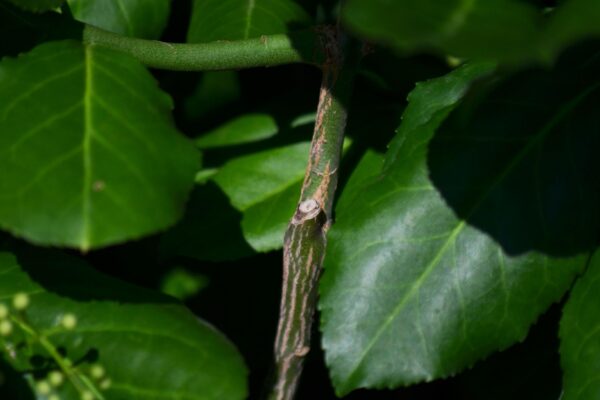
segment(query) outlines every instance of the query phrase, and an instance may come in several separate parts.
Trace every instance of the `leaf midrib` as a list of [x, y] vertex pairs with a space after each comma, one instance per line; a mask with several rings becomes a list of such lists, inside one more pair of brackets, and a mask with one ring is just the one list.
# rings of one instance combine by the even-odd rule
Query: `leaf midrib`
[[248, 3], [246, 15], [246, 21], [244, 31], [244, 38], [248, 40], [250, 32], [251, 27], [251, 23], [253, 15], [254, 10], [256, 5], [255, 0], [248, 0]]
[[83, 166], [84, 172], [82, 187], [82, 220], [81, 249], [86, 252], [90, 247], [91, 243], [90, 219], [91, 205], [90, 191], [92, 184], [92, 164], [90, 150], [91, 152], [91, 142], [93, 129], [92, 110], [92, 97], [93, 83], [92, 60], [92, 50], [91, 46], [84, 46], [85, 58], [84, 57], [85, 68], [84, 99], [84, 131], [82, 152]]
[[127, 10], [125, 6], [122, 1], [123, 0], [117, 0], [117, 4], [120, 11], [124, 19], [125, 23], [127, 27], [127, 31], [130, 36], [133, 36], [133, 27], [131, 23], [131, 20], [127, 12]]

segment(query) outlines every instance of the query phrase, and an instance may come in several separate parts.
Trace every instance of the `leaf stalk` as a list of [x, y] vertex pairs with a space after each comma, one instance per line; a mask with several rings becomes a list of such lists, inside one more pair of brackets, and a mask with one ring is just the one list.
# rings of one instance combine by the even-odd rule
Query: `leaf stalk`
[[88, 44], [106, 47], [129, 54], [137, 59], [148, 67], [179, 71], [201, 71], [234, 70], [257, 67], [268, 67], [286, 64], [301, 63], [319, 66], [324, 62], [324, 53], [320, 45], [319, 29], [310, 29], [287, 34], [265, 35], [258, 38], [232, 41], [217, 41], [205, 43], [172, 43], [127, 37], [89, 25], [85, 25], [83, 32], [83, 41]]

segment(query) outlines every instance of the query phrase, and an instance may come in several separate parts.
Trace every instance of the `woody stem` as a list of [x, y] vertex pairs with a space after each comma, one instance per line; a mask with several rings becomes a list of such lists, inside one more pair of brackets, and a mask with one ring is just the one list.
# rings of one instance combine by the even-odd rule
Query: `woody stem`
[[296, 392], [306, 356], [310, 349], [311, 328], [318, 296], [318, 283], [326, 249], [326, 233], [331, 223], [332, 206], [338, 178], [338, 173], [348, 112], [348, 105], [360, 52], [356, 43], [346, 39], [337, 28], [324, 29], [322, 35], [326, 58], [323, 68], [323, 75], [316, 120], [308, 163], [299, 203], [286, 232], [284, 242], [283, 277], [279, 322], [275, 344], [275, 357], [271, 389], [267, 400], [292, 400]]

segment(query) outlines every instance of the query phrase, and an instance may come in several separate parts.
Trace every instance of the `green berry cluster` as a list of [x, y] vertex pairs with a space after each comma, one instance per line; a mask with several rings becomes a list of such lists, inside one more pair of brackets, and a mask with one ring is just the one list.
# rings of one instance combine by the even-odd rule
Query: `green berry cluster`
[[37, 381], [35, 385], [35, 391], [40, 395], [45, 396], [49, 400], [60, 400], [60, 396], [56, 393], [53, 393], [53, 391], [61, 387], [65, 381], [65, 377], [61, 371], [51, 371], [46, 377], [45, 379]]
[[[0, 303], [0, 336], [7, 337], [13, 332], [14, 328], [13, 322], [11, 320], [11, 311], [9, 307], [4, 303]], [[29, 306], [30, 300], [29, 296], [25, 293], [17, 293], [12, 300], [12, 307], [18, 312], [22, 312]]]
[[[16, 327], [33, 341], [37, 340], [45, 348], [55, 361], [58, 369], [50, 371], [44, 378], [34, 381], [33, 385], [36, 393], [47, 400], [61, 400], [58, 391], [65, 381], [70, 381], [79, 392], [81, 400], [105, 400], [100, 391], [109, 389], [112, 381], [106, 376], [106, 372], [103, 366], [95, 363], [87, 368], [80, 366], [74, 366], [71, 361], [58, 353], [47, 337], [47, 332], [39, 332], [28, 323], [25, 311], [30, 306], [30, 297], [25, 293], [17, 293], [12, 299], [10, 306], [4, 303], [0, 303], [0, 342], [10, 354], [15, 351], [15, 347], [11, 344]], [[71, 313], [64, 313], [54, 329], [67, 331], [74, 330], [78, 323], [77, 317]]]

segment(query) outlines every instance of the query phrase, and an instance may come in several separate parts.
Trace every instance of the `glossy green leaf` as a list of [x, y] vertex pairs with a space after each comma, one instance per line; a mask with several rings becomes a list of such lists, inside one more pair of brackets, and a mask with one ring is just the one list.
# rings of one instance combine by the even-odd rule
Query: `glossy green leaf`
[[171, 0], [104, 0], [100, 1], [92, 0], [67, 0], [73, 15], [77, 20], [117, 33], [128, 36], [151, 39], [158, 39], [161, 35], [168, 22]]
[[364, 194], [363, 191], [365, 186], [367, 186], [374, 177], [382, 168], [384, 161], [384, 156], [372, 150], [367, 150], [354, 170], [347, 184], [343, 187], [343, 191], [337, 203], [336, 210], [336, 221], [339, 214], [343, 215], [344, 210], [350, 210], [355, 202]]
[[5, 59], [0, 64], [0, 227], [36, 243], [90, 249], [128, 240], [166, 228], [179, 218], [197, 170], [199, 157], [192, 144], [178, 134], [170, 118], [171, 100], [157, 86], [149, 73], [136, 61], [125, 55], [101, 48], [70, 42], [53, 42], [39, 46], [31, 52], [16, 59]]
[[563, 309], [560, 331], [561, 344], [560, 349], [562, 367], [564, 372], [563, 379], [563, 400], [595, 400], [600, 399], [600, 366], [599, 362], [600, 358], [600, 303], [600, 251], [596, 251], [589, 263], [587, 271], [579, 280], [571, 292], [569, 299]]
[[236, 40], [287, 32], [291, 29], [306, 26], [311, 20], [303, 8], [292, 0], [194, 0], [190, 25], [188, 32], [188, 42], [208, 42], [216, 40]]
[[566, 0], [550, 12], [543, 12], [540, 8], [516, 0], [450, 0], [446, 1], [424, 0], [350, 0], [345, 8], [344, 21], [355, 32], [372, 40], [392, 46], [402, 52], [417, 52], [430, 51], [462, 57], [492, 59], [510, 63], [519, 63], [553, 59], [566, 45], [587, 37], [597, 37], [600, 33], [597, 21], [600, 16], [600, 3], [594, 0]]
[[213, 130], [202, 135], [194, 141], [199, 148], [204, 149], [236, 145], [255, 142], [269, 138], [277, 134], [278, 130], [277, 124], [273, 117], [267, 114], [260, 114], [256, 113], [243, 115], [235, 118], [218, 127]]
[[42, 12], [55, 9], [59, 7], [65, 0], [9, 0], [10, 2], [23, 9], [26, 10], [38, 12]]
[[[0, 253], [0, 301], [9, 306], [16, 293], [28, 293], [31, 302], [25, 311], [28, 325], [46, 338], [55, 349], [62, 349], [62, 357], [76, 363], [78, 372], [85, 374], [107, 400], [150, 400], [175, 398], [204, 400], [243, 399], [246, 394], [246, 372], [242, 359], [230, 342], [210, 325], [202, 321], [180, 304], [165, 296], [121, 282], [97, 272], [76, 259], [52, 252], [37, 252], [29, 249], [16, 254]], [[25, 335], [15, 324], [13, 332], [7, 339], [17, 345], [20, 337], [32, 339], [33, 346], [17, 347], [13, 357], [2, 351], [2, 355], [18, 372], [25, 373], [40, 366], [36, 359], [46, 359], [48, 368], [56, 370], [57, 366], [46, 347], [41, 347], [31, 335]], [[81, 395], [68, 380], [54, 390], [63, 400], [80, 400]], [[94, 378], [90, 372], [92, 365], [101, 365], [104, 370], [103, 378]], [[64, 317], [69, 314], [76, 318], [73, 329], [64, 328]], [[105, 378], [111, 381], [107, 389], [100, 389]], [[39, 380], [49, 371], [42, 370]]]
[[[339, 395], [361, 387], [394, 387], [451, 376], [482, 358], [523, 339], [539, 314], [562, 296], [585, 263], [585, 256], [577, 255], [588, 250], [590, 235], [596, 231], [591, 205], [597, 204], [595, 192], [573, 196], [573, 185], [593, 184], [588, 156], [582, 152], [567, 170], [560, 167], [571, 157], [561, 150], [569, 143], [569, 128], [578, 152], [594, 143], [595, 131], [582, 129], [593, 120], [594, 93], [583, 80], [578, 86], [567, 80], [558, 89], [548, 82], [562, 82], [553, 72], [537, 71], [512, 78], [481, 81], [491, 70], [489, 65], [476, 64], [464, 66], [443, 77], [422, 83], [412, 92], [398, 132], [380, 169], [378, 157], [368, 156], [346, 188], [337, 209], [336, 223], [330, 231], [321, 294], [323, 345], [333, 382]], [[565, 238], [564, 232], [574, 232], [570, 238]], [[548, 229], [535, 238], [541, 227]], [[552, 258], [544, 252], [561, 255]], [[492, 109], [496, 118], [488, 118]]]

